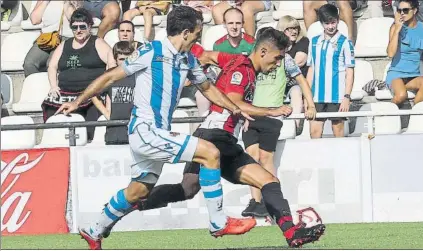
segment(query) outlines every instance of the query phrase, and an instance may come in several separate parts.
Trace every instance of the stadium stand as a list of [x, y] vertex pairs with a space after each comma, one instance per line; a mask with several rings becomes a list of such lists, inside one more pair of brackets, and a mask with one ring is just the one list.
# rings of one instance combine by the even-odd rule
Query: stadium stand
[[17, 33], [12, 33], [6, 36], [2, 42], [1, 51], [2, 56], [1, 59], [1, 67], [2, 71], [23, 71], [23, 63], [26, 55], [32, 46], [35, 39], [39, 36], [40, 32], [19, 32]]
[[227, 30], [225, 28], [223, 24], [221, 25], [215, 25], [211, 27], [207, 30], [203, 39], [202, 44], [205, 50], [213, 50], [213, 46], [216, 41], [222, 37], [227, 34]]
[[[2, 91], [4, 98], [4, 105], [11, 107], [13, 111], [20, 114], [41, 112], [41, 104], [50, 89], [47, 73], [39, 73], [28, 76], [23, 82], [19, 76], [22, 72], [22, 67], [24, 59], [33, 42], [39, 35], [40, 25], [32, 25], [30, 19], [22, 20], [22, 3], [19, 12], [10, 22], [2, 22], [2, 30], [8, 30], [2, 36], [2, 57], [1, 64], [2, 72], [14, 72], [8, 77], [2, 74]], [[385, 17], [372, 17], [366, 13], [358, 19], [358, 14], [354, 13], [358, 28], [356, 48], [356, 56], [362, 59], [356, 60], [355, 79], [352, 96], [354, 103], [358, 104], [364, 102], [378, 102], [370, 104], [360, 104], [360, 111], [367, 110], [390, 110], [394, 108], [387, 102], [379, 103], [390, 100], [392, 96], [389, 90], [377, 90], [372, 100], [362, 99], [368, 95], [361, 88], [372, 79], [385, 79], [386, 73], [389, 66], [386, 56], [386, 48], [388, 41], [389, 28], [393, 22], [393, 18]], [[277, 21], [284, 15], [290, 15], [299, 19], [303, 18], [302, 1], [288, 1], [278, 2], [274, 1], [277, 10], [258, 13], [256, 17], [257, 30], [266, 26], [276, 27]], [[202, 43], [206, 49], [212, 49], [214, 42], [227, 33], [223, 25], [214, 25], [211, 14], [203, 14], [204, 24]], [[399, 117], [383, 117], [376, 119], [377, 123], [376, 128], [377, 133], [383, 133], [387, 132], [398, 133], [396, 125]], [[358, 136], [362, 132], [367, 133], [367, 118], [359, 118], [350, 121], [350, 125], [345, 127], [354, 129], [345, 132], [350, 136]], [[166, 37], [166, 16], [155, 16], [153, 21], [156, 33], [156, 39], [160, 40]], [[182, 115], [186, 116], [196, 114], [184, 110], [194, 108], [196, 104], [191, 99], [181, 98], [175, 116]], [[286, 120], [284, 124], [280, 139], [295, 137], [295, 126], [288, 125], [293, 121]], [[136, 40], [143, 41], [143, 17], [136, 17], [134, 21], [136, 28]], [[315, 22], [306, 33], [309, 38], [322, 33], [321, 23]], [[106, 33], [105, 39], [111, 47], [118, 39], [116, 29]], [[415, 123], [421, 123], [421, 119], [416, 121], [419, 116], [411, 116], [408, 132], [418, 131]], [[304, 121], [303, 132], [297, 138], [309, 138], [309, 132], [308, 121]], [[30, 14], [35, 5], [36, 0], [24, 4]], [[339, 28], [344, 35], [348, 35], [346, 24], [341, 21]], [[104, 134], [96, 133], [101, 141], [104, 145]], [[100, 20], [95, 18], [94, 27], [98, 27]], [[414, 94], [409, 91], [409, 99], [414, 98]], [[20, 99], [13, 99], [14, 91]], [[327, 129], [331, 132], [330, 123], [329, 127], [325, 127], [324, 135]], [[385, 123], [390, 123], [395, 126], [384, 126]], [[300, 21], [302, 28], [304, 23]], [[174, 128], [179, 128], [179, 124]], [[380, 124], [382, 128], [378, 130]], [[99, 127], [97, 132], [101, 132]], [[69, 142], [65, 140], [65, 145]], [[134, 5], [135, 1], [130, 4]]]
[[13, 84], [12, 80], [9, 76], [5, 74], [1, 74], [1, 92], [3, 99], [2, 109], [3, 108], [11, 108], [14, 101], [14, 95]]
[[[46, 129], [44, 130], [41, 142], [37, 147], [52, 147], [69, 146], [69, 138], [68, 140], [69, 130], [66, 128], [61, 128], [59, 129]], [[82, 115], [76, 114], [70, 114], [68, 117], [62, 114], [58, 114], [49, 118], [46, 122], [47, 123], [73, 122], [84, 122], [85, 120]], [[86, 128], [80, 127], [75, 129], [75, 133], [77, 136], [76, 142], [76, 146], [83, 146], [87, 144], [87, 132]]]
[[[186, 134], [190, 134], [190, 124], [188, 123], [172, 123], [171, 126], [173, 132], [176, 132]], [[178, 110], [176, 110], [173, 115], [173, 118], [178, 118], [189, 117], [188, 113], [184, 111]]]
[[17, 103], [13, 104], [12, 108], [15, 113], [24, 113], [37, 112], [41, 112], [41, 105], [46, 96], [47, 96], [50, 89], [50, 86], [47, 73], [44, 72], [32, 74], [25, 79], [24, 81], [20, 99]]
[[[1, 150], [14, 149], [29, 149], [34, 147], [36, 143], [36, 134], [35, 130], [17, 130], [13, 131], [1, 131]], [[9, 116], [1, 118], [1, 125], [11, 125], [30, 124], [34, 124], [33, 119], [29, 116]]]
[[369, 62], [362, 60], [356, 60], [354, 79], [353, 89], [351, 95], [351, 99], [354, 101], [358, 101], [362, 100], [364, 96], [367, 96], [367, 93], [362, 89], [365, 84], [374, 79], [373, 69], [371, 64]]
[[278, 140], [293, 139], [296, 137], [296, 128], [295, 121], [293, 120], [284, 120], [283, 123]]
[[[375, 133], [376, 135], [385, 134], [397, 134], [401, 133], [401, 123], [400, 116], [386, 116], [384, 117], [375, 117], [374, 122], [375, 120]], [[371, 106], [371, 110], [374, 111], [380, 112], [387, 111], [399, 111], [399, 109], [395, 104], [388, 102], [379, 102], [370, 104]]]
[[[101, 145], [105, 145], [105, 140], [106, 126], [102, 126], [100, 127], [96, 127], [94, 134], [94, 137], [91, 143], [89, 144]], [[107, 120], [104, 115], [103, 115], [99, 117], [97, 121], [107, 121]]]
[[284, 1], [283, 4], [279, 4], [279, 6], [277, 10], [272, 13], [272, 16], [274, 20], [278, 20], [282, 17], [286, 15], [289, 15], [297, 19], [303, 19], [303, 5], [302, 1]]
[[9, 30], [12, 26], [16, 26], [20, 24], [23, 18], [23, 7], [21, 2], [19, 0], [17, 12], [15, 16], [11, 19], [13, 20], [5, 21], [1, 21], [1, 31], [5, 31]]
[[[409, 122], [408, 127], [405, 133], [409, 134], [418, 133], [423, 133], [423, 115], [411, 115], [410, 118]], [[423, 102], [417, 104], [411, 109], [414, 111], [423, 111]]]
[[357, 40], [356, 42], [355, 49], [356, 57], [387, 57], [386, 49], [389, 41], [389, 30], [394, 21], [394, 18], [382, 17], [378, 17], [376, 18], [370, 18], [363, 21], [358, 28]]
[[[26, 20], [22, 20], [20, 25], [23, 30], [40, 30], [43, 26], [43, 24], [41, 23], [37, 25], [34, 25], [32, 24], [30, 19], [29, 18]], [[32, 13], [36, 5], [37, 1], [36, 0], [32, 0], [34, 1], [31, 1], [31, 4], [29, 13]]]

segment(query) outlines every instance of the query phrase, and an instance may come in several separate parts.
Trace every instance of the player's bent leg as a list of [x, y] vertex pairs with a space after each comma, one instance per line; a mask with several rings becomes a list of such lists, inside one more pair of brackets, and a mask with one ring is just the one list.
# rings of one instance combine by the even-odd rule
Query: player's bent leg
[[324, 225], [320, 224], [310, 228], [306, 228], [302, 225], [294, 225], [289, 204], [287, 200], [283, 197], [280, 184], [277, 178], [268, 171], [257, 164], [247, 164], [237, 170], [236, 176], [239, 180], [239, 182], [257, 187], [261, 190], [264, 202], [269, 213], [276, 221], [279, 227], [282, 231], [287, 241], [289, 246], [294, 247], [302, 246], [304, 244], [317, 241], [323, 233], [325, 229]]
[[[242, 211], [241, 215], [244, 217], [252, 217], [254, 216], [259, 217], [263, 217], [267, 215], [262, 216], [255, 214], [257, 206], [261, 204], [260, 203], [261, 199], [262, 199], [260, 190], [253, 186], [250, 186], [250, 189], [252, 198], [246, 208]], [[246, 152], [257, 162], [261, 161], [260, 160], [260, 154], [259, 143], [254, 143], [256, 144], [251, 145], [246, 148]], [[243, 134], [243, 139], [244, 137], [247, 141], [251, 139], [246, 139], [251, 136], [248, 134], [252, 134], [248, 131]], [[244, 144], [246, 144], [245, 142], [244, 140]]]

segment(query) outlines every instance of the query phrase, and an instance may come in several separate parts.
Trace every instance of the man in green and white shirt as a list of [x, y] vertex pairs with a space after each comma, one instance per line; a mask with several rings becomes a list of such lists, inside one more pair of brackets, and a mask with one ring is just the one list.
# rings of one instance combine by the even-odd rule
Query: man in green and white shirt
[[213, 51], [226, 52], [226, 53], [237, 54], [249, 55], [253, 47], [255, 42], [255, 38], [241, 31], [244, 24], [244, 17], [242, 11], [236, 8], [231, 8], [224, 12], [224, 25], [227, 30], [227, 34], [221, 38], [216, 41], [213, 46]]
[[[305, 113], [306, 119], [314, 119], [316, 114], [312, 93], [307, 81], [296, 64], [294, 59], [289, 54], [285, 54], [285, 57], [280, 66], [274, 71], [266, 75], [260, 73], [256, 79], [256, 84], [253, 102], [254, 106], [270, 108], [273, 107], [277, 108], [283, 105], [285, 98], [285, 89], [288, 81], [294, 79], [301, 88], [308, 105]], [[275, 172], [274, 168], [273, 157], [282, 126], [282, 118], [268, 117], [252, 117], [256, 120], [248, 122], [248, 129], [242, 136], [244, 145], [248, 153], [267, 170], [272, 173]], [[261, 195], [260, 190], [251, 187], [252, 197], [249, 204], [246, 209], [242, 212], [242, 216], [246, 217], [250, 216], [261, 217], [267, 216], [267, 212], [261, 200]]]

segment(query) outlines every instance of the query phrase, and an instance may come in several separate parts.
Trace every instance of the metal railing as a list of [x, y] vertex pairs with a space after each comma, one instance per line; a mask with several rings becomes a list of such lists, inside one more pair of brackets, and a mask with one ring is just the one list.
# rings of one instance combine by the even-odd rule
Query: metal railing
[[[75, 132], [75, 128], [84, 127], [89, 127], [96, 126], [94, 127], [107, 126], [126, 126], [129, 122], [129, 120], [113, 120], [111, 121], [101, 121], [79, 122], [71, 122], [49, 123], [30, 124], [8, 125], [1, 125], [0, 129], [1, 131], [24, 130], [50, 129], [65, 128], [69, 128], [69, 134], [67, 136], [69, 140], [69, 146], [76, 146], [76, 140], [78, 137]], [[315, 118], [335, 118], [342, 117], [349, 118], [366, 117], [368, 121], [368, 134], [374, 134], [374, 117], [396, 116], [419, 115], [423, 115], [423, 111], [411, 110], [398, 110], [396, 111], [364, 111], [342, 112], [318, 113]], [[186, 117], [182, 118], [173, 118], [171, 123], [200, 123], [204, 121], [205, 117]], [[293, 114], [288, 117], [285, 117], [284, 120], [301, 119], [305, 119], [304, 113], [299, 114]]]

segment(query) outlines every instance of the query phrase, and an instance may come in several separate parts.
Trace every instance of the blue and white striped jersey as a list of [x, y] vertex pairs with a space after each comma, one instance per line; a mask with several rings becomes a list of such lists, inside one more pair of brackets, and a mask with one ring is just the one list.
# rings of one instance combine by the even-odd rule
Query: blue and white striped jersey
[[312, 38], [309, 45], [309, 52], [307, 62], [307, 66], [313, 66], [313, 76], [312, 89], [313, 99], [315, 103], [341, 103], [344, 97], [346, 80], [346, 68], [352, 68], [355, 66], [354, 51], [353, 43], [338, 31], [330, 40], [325, 40], [323, 34]]
[[162, 41], [153, 41], [137, 49], [132, 55], [127, 58], [122, 66], [127, 75], [135, 74], [136, 83], [134, 93], [134, 107], [132, 111], [132, 116], [129, 126], [130, 134], [138, 123], [145, 122], [151, 122], [152, 126], [169, 131], [173, 113], [179, 101], [180, 96], [186, 77], [190, 80], [192, 84], [200, 84], [206, 81], [206, 77], [196, 58], [190, 53], [179, 53], [167, 38]]

